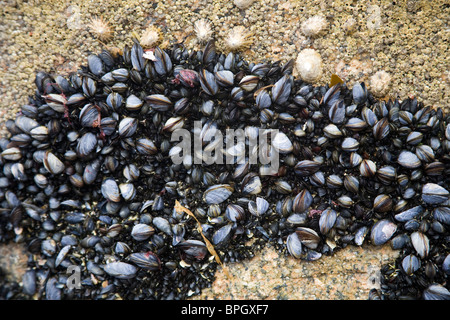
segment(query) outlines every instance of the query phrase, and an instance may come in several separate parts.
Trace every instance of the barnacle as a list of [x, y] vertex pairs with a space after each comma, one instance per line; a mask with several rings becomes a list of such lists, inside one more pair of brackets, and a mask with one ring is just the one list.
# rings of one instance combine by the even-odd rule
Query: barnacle
[[302, 31], [305, 36], [310, 36], [312, 37], [317, 36], [323, 32], [326, 28], [328, 24], [326, 18], [320, 15], [316, 15], [308, 19], [302, 23], [301, 28]]
[[212, 37], [213, 31], [210, 22], [204, 19], [198, 19], [194, 24], [194, 30], [197, 38], [200, 43], [205, 43], [211, 39]]
[[313, 82], [319, 79], [322, 75], [322, 60], [320, 54], [316, 50], [312, 49], [304, 49], [298, 54], [296, 62], [296, 67], [299, 74], [302, 79], [307, 82]]
[[143, 48], [153, 48], [155, 47], [161, 42], [162, 38], [161, 30], [157, 27], [153, 25], [149, 25], [144, 31], [140, 39], [140, 43]]
[[373, 94], [377, 97], [381, 97], [385, 96], [388, 92], [390, 88], [391, 81], [391, 77], [386, 71], [382, 70], [377, 72], [370, 78], [370, 87]]
[[230, 31], [225, 39], [225, 46], [231, 51], [235, 51], [244, 49], [250, 46], [253, 42], [252, 37], [253, 33], [246, 30], [247, 29], [243, 26], [239, 26], [235, 27]]
[[100, 40], [105, 42], [110, 40], [112, 38], [113, 32], [108, 22], [105, 22], [102, 17], [96, 17], [91, 19], [89, 24], [88, 25], [89, 30]]

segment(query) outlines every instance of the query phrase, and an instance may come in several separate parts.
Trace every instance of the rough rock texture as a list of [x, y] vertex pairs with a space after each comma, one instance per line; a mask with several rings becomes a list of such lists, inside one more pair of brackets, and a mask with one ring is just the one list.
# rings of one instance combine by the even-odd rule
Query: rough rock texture
[[226, 266], [232, 278], [228, 278], [222, 270], [217, 271], [215, 282], [212, 287], [204, 290], [200, 296], [193, 299], [306, 299], [311, 300], [315, 299], [340, 300], [367, 299], [370, 289], [379, 288], [380, 276], [379, 270], [382, 265], [392, 260], [397, 256], [397, 252], [392, 250], [389, 246], [379, 247], [370, 246], [358, 247], [351, 246], [339, 251], [332, 256], [327, 256], [313, 262], [298, 260], [291, 257], [286, 257], [269, 247], [265, 248], [252, 259], [241, 263], [230, 264]]

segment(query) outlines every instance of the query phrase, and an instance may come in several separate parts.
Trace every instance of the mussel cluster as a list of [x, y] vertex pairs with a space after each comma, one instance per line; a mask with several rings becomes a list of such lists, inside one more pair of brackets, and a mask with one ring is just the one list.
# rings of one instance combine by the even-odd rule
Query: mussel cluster
[[[28, 269], [20, 283], [5, 283], [0, 292], [3, 298], [76, 299], [183, 299], [198, 293], [212, 282], [217, 264], [203, 237], [208, 238], [223, 262], [233, 262], [252, 257], [268, 241], [279, 250], [296, 258], [312, 261], [349, 245], [382, 245], [389, 241], [394, 249], [400, 250], [400, 258], [383, 267], [381, 289], [370, 292], [370, 299], [450, 299], [450, 258], [449, 251], [450, 229], [450, 117], [438, 108], [426, 107], [415, 99], [378, 101], [366, 90], [364, 83], [354, 85], [350, 91], [343, 82], [318, 88], [292, 77], [293, 62], [249, 64], [236, 53], [223, 54], [216, 52], [213, 41], [200, 51], [189, 51], [180, 44], [165, 50], [155, 47], [151, 59], [146, 59], [142, 48], [136, 40], [131, 48], [126, 47], [119, 56], [106, 51], [88, 56], [87, 65], [67, 78], [39, 72], [36, 77], [36, 92], [15, 118], [5, 122], [11, 138], [1, 137], [0, 176], [0, 241], [25, 243], [29, 252]], [[208, 136], [208, 129], [244, 129], [247, 138], [258, 135], [258, 129], [278, 129], [270, 143], [280, 154], [278, 172], [268, 174], [267, 165], [249, 163], [247, 154], [244, 163], [196, 164], [189, 157], [181, 164], [174, 164], [170, 156], [179, 152], [170, 134], [181, 127], [194, 133], [194, 121], [202, 121], [200, 136], [204, 150], [218, 142]], [[223, 151], [235, 157], [245, 152], [245, 144]], [[175, 209], [175, 200], [192, 211], [196, 218]]]

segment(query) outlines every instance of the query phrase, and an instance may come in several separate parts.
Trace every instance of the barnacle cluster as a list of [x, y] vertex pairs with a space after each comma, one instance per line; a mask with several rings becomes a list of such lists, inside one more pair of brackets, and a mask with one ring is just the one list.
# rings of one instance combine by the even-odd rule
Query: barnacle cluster
[[[24, 242], [29, 252], [28, 269], [21, 284], [4, 284], [0, 291], [1, 297], [52, 299], [182, 299], [200, 292], [213, 281], [217, 263], [207, 244], [211, 243], [222, 262], [238, 261], [249, 258], [267, 242], [294, 258], [312, 261], [349, 245], [381, 245], [388, 242], [401, 253], [399, 258], [381, 270], [383, 275], [381, 289], [370, 293], [370, 299], [449, 299], [450, 258], [448, 249], [450, 224], [449, 174], [450, 164], [450, 118], [439, 109], [426, 106], [414, 99], [377, 101], [361, 82], [350, 89], [343, 83], [314, 87], [305, 80], [292, 78], [293, 62], [249, 63], [233, 52], [225, 54], [217, 52], [211, 40], [202, 51], [192, 52], [180, 45], [164, 50], [156, 46], [152, 59], [145, 59], [142, 44], [136, 42], [117, 57], [106, 50], [88, 57], [86, 66], [67, 78], [40, 72], [36, 75], [36, 92], [22, 108], [20, 114], [6, 123], [10, 136], [0, 138], [0, 201], [0, 242]], [[181, 129], [198, 135], [202, 150], [223, 152], [222, 157], [241, 158], [240, 162], [210, 163], [186, 157], [178, 164], [172, 160], [182, 151], [171, 135]], [[224, 140], [226, 129], [242, 130], [245, 138], [229, 148], [217, 148]], [[266, 155], [279, 153], [278, 167], [274, 172], [267, 163], [251, 162], [254, 153]], [[268, 143], [252, 149], [252, 143], [261, 133], [260, 129], [269, 130]], [[177, 203], [190, 210], [177, 210]]]

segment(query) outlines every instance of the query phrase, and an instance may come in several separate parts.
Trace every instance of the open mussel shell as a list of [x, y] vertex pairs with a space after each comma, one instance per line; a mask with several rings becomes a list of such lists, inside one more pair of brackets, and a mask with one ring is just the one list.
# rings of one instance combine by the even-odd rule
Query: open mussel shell
[[[120, 193], [122, 197], [125, 201], [132, 201], [136, 194], [136, 190], [133, 184], [131, 183], [124, 183], [119, 185]], [[120, 202], [120, 197], [119, 200]], [[117, 202], [119, 201], [114, 201]]]

